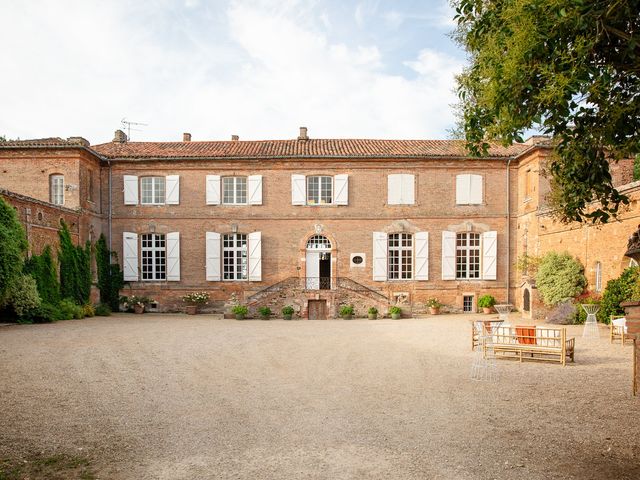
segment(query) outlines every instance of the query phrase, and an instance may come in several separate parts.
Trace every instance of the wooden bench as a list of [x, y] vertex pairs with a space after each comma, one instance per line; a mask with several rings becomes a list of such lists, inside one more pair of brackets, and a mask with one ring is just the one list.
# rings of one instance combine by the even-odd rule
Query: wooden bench
[[498, 327], [488, 334], [492, 337], [493, 348], [496, 358], [515, 358], [521, 362], [525, 360], [558, 362], [565, 366], [567, 357], [574, 361], [575, 338], [566, 339], [566, 328], [557, 328], [533, 326], [516, 326], [514, 327]]
[[623, 347], [627, 339], [633, 341], [633, 338], [631, 338], [627, 335], [627, 331], [626, 320], [624, 315], [611, 315], [610, 320], [610, 343], [612, 343], [619, 338]]

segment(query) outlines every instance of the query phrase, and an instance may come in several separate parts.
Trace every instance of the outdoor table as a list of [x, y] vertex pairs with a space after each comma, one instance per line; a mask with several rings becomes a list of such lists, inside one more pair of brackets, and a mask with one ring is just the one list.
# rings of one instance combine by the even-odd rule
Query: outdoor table
[[581, 306], [587, 314], [583, 332], [583, 338], [599, 338], [599, 330], [598, 332], [596, 313], [599, 311], [600, 307], [598, 304], [582, 304]]

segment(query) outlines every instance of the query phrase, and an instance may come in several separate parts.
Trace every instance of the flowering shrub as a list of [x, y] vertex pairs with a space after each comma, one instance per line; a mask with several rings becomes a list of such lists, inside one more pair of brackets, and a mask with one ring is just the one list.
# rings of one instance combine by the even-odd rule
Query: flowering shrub
[[135, 296], [135, 295], [128, 298], [128, 302], [127, 303], [132, 306], [138, 305], [139, 306], [145, 306], [153, 302], [154, 302], [154, 300], [148, 297], [142, 296]]
[[183, 302], [198, 305], [203, 305], [208, 303], [210, 297], [209, 293], [205, 292], [194, 292], [187, 294], [182, 297]]
[[426, 303], [426, 306], [430, 308], [440, 308], [442, 305], [438, 300], [437, 298], [429, 298]]

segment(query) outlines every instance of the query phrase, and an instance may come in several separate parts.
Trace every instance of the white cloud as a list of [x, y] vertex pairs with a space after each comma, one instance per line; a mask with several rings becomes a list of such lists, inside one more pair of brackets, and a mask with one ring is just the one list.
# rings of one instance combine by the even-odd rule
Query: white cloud
[[[0, 133], [12, 138], [83, 135], [94, 143], [109, 141], [121, 118], [150, 123], [142, 132], [134, 134], [134, 140], [179, 140], [183, 131], [191, 131], [196, 139], [226, 139], [233, 133], [245, 138], [294, 138], [300, 125], [308, 126], [311, 137], [442, 138], [453, 120], [449, 105], [454, 102], [453, 76], [461, 67], [458, 61], [434, 50], [422, 50], [417, 57], [404, 62], [415, 74], [410, 78], [389, 71], [379, 45], [350, 44], [330, 38], [324, 19], [312, 2], [258, 0], [252, 2], [241, 0], [211, 6], [191, 0], [187, 10], [167, 0], [132, 5], [126, 1], [99, 3], [70, 0], [63, 9], [55, 0], [0, 5], [0, 17], [7, 19], [0, 33], [0, 54], [6, 74], [0, 76], [0, 88], [4, 93], [0, 123]], [[374, 3], [363, 4], [363, 12], [376, 7]]]

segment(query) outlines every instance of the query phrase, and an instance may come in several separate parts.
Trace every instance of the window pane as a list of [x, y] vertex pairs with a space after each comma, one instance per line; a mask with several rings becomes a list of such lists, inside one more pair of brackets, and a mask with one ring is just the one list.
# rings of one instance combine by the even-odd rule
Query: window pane
[[165, 236], [161, 234], [145, 234], [141, 236], [141, 258], [142, 280], [164, 280], [166, 277], [166, 248]]
[[248, 270], [247, 257], [247, 238], [245, 234], [225, 234], [223, 237], [223, 280], [243, 280], [247, 279]]
[[413, 235], [404, 233], [402, 234], [390, 234], [388, 237], [388, 279], [392, 280], [403, 279], [411, 279], [413, 274]]
[[308, 177], [307, 196], [307, 202], [311, 204], [319, 203], [320, 195], [320, 189], [319, 185], [320, 181], [319, 177], [310, 176]]
[[246, 177], [236, 177], [236, 203], [242, 204], [246, 203], [247, 191], [247, 181]]

